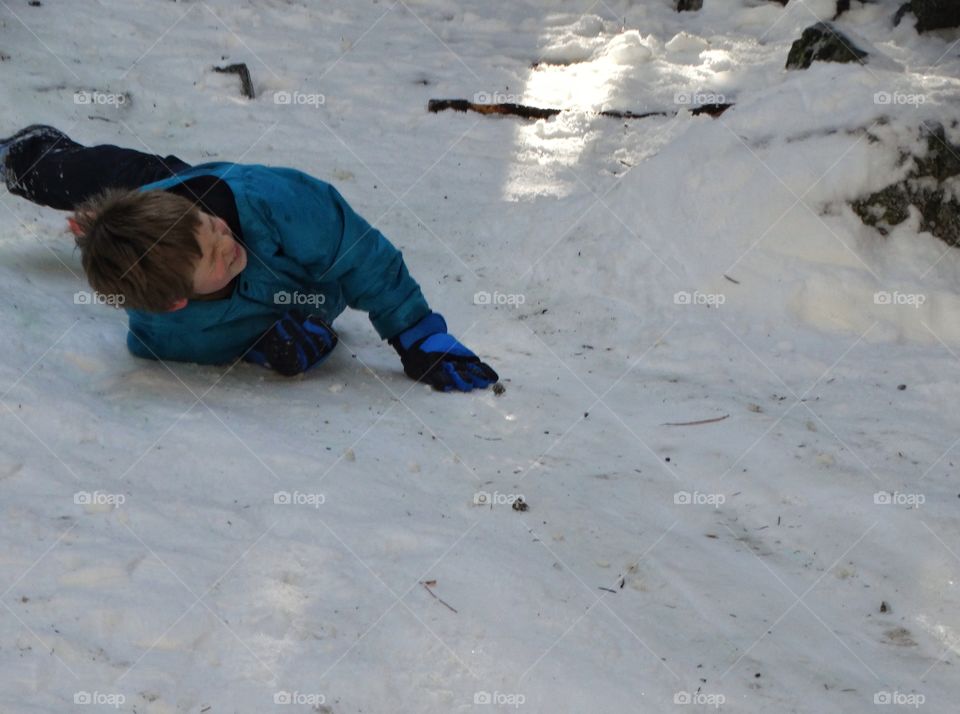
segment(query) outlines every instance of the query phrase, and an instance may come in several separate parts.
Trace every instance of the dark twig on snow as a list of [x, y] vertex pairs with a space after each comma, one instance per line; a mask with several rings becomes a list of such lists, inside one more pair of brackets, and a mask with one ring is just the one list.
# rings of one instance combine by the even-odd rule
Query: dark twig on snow
[[247, 98], [255, 99], [255, 94], [251, 77], [249, 70], [245, 63], [238, 63], [221, 67], [213, 66], [214, 71], [221, 73], [233, 73], [239, 75], [241, 82], [241, 94]]
[[731, 415], [727, 414], [720, 417], [693, 421], [674, 423], [669, 422], [660, 424], [664, 426], [683, 426], [700, 425], [718, 422], [724, 420]]
[[[431, 99], [428, 103], [428, 112], [435, 113], [446, 110], [465, 112], [471, 111], [487, 115], [512, 115], [530, 119], [545, 119], [558, 115], [564, 110], [553, 108], [544, 108], [512, 103], [500, 103], [482, 104], [463, 99]], [[596, 113], [600, 116], [621, 119], [641, 119], [656, 116], [676, 116], [676, 111], [656, 111], [641, 113], [627, 111], [605, 110]], [[713, 117], [719, 116], [730, 107], [731, 103], [697, 105], [689, 110], [692, 115], [706, 114]]]
[[471, 102], [463, 99], [431, 99], [428, 103], [428, 111], [434, 113], [449, 109], [462, 112], [472, 111], [483, 114], [489, 114], [514, 115], [530, 119], [546, 119], [557, 115], [562, 111], [558, 109], [541, 108], [511, 103], [483, 104]]
[[452, 611], [452, 612], [457, 613], [457, 610], [440, 598], [431, 590], [431, 586], [436, 584], [436, 580], [431, 580], [427, 581], [421, 581], [420, 584], [422, 584], [427, 591], [429, 593], [442, 604]]

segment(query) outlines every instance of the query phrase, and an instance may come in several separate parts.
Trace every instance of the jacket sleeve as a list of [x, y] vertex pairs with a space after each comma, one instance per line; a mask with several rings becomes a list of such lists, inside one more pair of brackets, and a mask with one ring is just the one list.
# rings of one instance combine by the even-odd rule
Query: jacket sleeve
[[232, 319], [199, 329], [182, 326], [161, 327], [142, 324], [131, 318], [126, 339], [128, 349], [134, 356], [147, 359], [167, 361], [188, 362], [210, 365], [228, 364], [243, 356], [264, 331], [270, 327], [275, 317], [265, 312], [240, 318]]
[[295, 169], [270, 168], [284, 182], [276, 191], [267, 191], [260, 195], [261, 206], [278, 226], [283, 251], [307, 268], [311, 280], [318, 283], [335, 282], [341, 287], [348, 306], [367, 312], [374, 327], [382, 339], [389, 339], [417, 322], [430, 311], [419, 285], [409, 273], [400, 251], [379, 231], [357, 214], [334, 187]]

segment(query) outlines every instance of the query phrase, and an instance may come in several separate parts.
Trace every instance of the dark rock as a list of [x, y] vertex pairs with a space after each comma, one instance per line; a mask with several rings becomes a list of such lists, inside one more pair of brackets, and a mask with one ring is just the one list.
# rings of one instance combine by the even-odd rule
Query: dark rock
[[898, 26], [905, 15], [911, 11], [911, 3], [907, 2], [900, 6], [894, 16], [893, 22], [894, 26]]
[[852, 41], [829, 23], [822, 22], [809, 27], [803, 31], [801, 38], [792, 44], [786, 64], [786, 69], [806, 69], [815, 61], [840, 62], [862, 62], [867, 57], [868, 53], [856, 47]]
[[864, 223], [877, 228], [882, 234], [886, 234], [889, 227], [899, 224], [909, 217], [909, 207], [914, 206], [921, 215], [920, 230], [929, 232], [952, 246], [960, 246], [960, 204], [948, 182], [960, 187], [960, 146], [949, 144], [942, 126], [932, 126], [921, 129], [926, 141], [927, 150], [923, 157], [913, 157], [914, 165], [905, 180], [885, 188], [864, 199], [852, 202], [851, 206]]
[[[851, 4], [851, 0], [837, 0], [836, 5], [836, 13], [832, 19], [835, 21], [844, 13], [850, 10]], [[861, 5], [872, 4], [876, 4], [879, 0], [859, 0]]]
[[960, 4], [955, 0], [911, 0], [907, 5], [900, 8], [895, 19], [897, 21], [908, 11], [913, 13], [917, 19], [916, 28], [920, 33], [932, 30], [956, 27], [960, 26]]
[[676, 7], [677, 12], [690, 11], [696, 11], [702, 9], [703, 0], [677, 0]]
[[255, 99], [255, 93], [249, 69], [245, 63], [238, 63], [225, 66], [214, 66], [213, 70], [220, 73], [233, 73], [239, 75], [241, 82], [241, 94], [245, 97], [251, 99]]
[[916, 158], [916, 176], [933, 177], [939, 184], [960, 174], [960, 147], [950, 144], [946, 137], [944, 128], [938, 124], [924, 129], [927, 141], [927, 154], [921, 158]]

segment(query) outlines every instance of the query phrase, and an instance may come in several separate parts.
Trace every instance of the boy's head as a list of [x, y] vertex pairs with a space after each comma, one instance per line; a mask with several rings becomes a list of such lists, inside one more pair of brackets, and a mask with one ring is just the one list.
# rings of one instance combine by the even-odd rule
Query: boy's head
[[134, 191], [110, 189], [89, 199], [76, 208], [77, 244], [81, 251], [81, 262], [91, 287], [100, 294], [123, 295], [125, 307], [152, 312], [165, 312], [183, 307], [188, 299], [215, 293], [224, 288], [246, 265], [246, 252], [234, 238], [226, 222], [202, 211], [185, 198], [162, 191]]

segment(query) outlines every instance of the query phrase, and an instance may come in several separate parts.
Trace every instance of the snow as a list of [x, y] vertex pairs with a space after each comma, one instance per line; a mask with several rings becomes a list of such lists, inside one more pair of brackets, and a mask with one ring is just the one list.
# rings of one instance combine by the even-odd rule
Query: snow
[[[226, 369], [136, 360], [126, 351], [124, 313], [72, 299], [86, 285], [61, 214], [4, 194], [0, 241], [3, 344], [0, 348], [0, 480], [3, 490], [0, 620], [0, 710], [15, 712], [85, 711], [200, 712], [702, 711], [783, 712], [954, 711], [960, 638], [956, 470], [960, 259], [912, 218], [883, 237], [861, 223], [845, 203], [903, 178], [900, 150], [920, 151], [919, 122], [951, 119], [957, 107], [960, 34], [889, 27], [898, 2], [855, 3], [838, 25], [879, 52], [866, 63], [785, 71], [786, 52], [805, 27], [834, 14], [832, 1], [706, 0], [702, 12], [674, 13], [669, 2], [352, 2], [166, 3], [45, 0], [40, 7], [3, 4], [0, 29], [3, 135], [34, 121], [50, 122], [85, 143], [114, 143], [199, 162], [217, 159], [296, 166], [332, 183], [404, 251], [411, 271], [456, 334], [500, 371], [505, 394], [439, 395], [409, 381], [361, 313], [339, 319], [342, 346], [319, 371], [290, 381], [245, 364]], [[544, 122], [425, 111], [429, 98], [472, 98], [477, 94], [569, 111]], [[240, 61], [249, 65], [259, 98], [240, 99], [238, 79], [210, 67]], [[604, 109], [679, 113], [627, 122], [592, 114]], [[687, 112], [706, 97], [736, 105], [716, 119]], [[86, 90], [129, 100], [76, 105], [73, 94]], [[301, 102], [275, 104], [274, 92], [300, 93]], [[529, 511], [509, 506], [522, 493]]]

